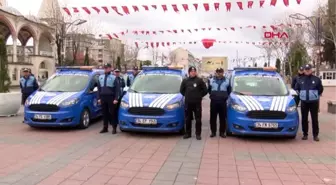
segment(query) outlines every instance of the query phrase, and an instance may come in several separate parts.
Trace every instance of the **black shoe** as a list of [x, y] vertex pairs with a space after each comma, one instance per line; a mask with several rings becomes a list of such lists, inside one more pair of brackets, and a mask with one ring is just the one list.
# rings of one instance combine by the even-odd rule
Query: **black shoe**
[[183, 139], [187, 139], [191, 138], [191, 135], [187, 134], [183, 136]]
[[210, 137], [212, 138], [216, 136], [216, 134], [215, 133], [211, 133]]
[[315, 136], [314, 139], [314, 141], [319, 142], [317, 141], [321, 141], [320, 140], [318, 136]]
[[201, 140], [201, 136], [200, 135], [196, 135], [196, 139], [199, 140]]
[[108, 129], [104, 128], [100, 131], [100, 133], [104, 133], [108, 132]]
[[220, 136], [220, 137], [225, 138], [226, 138], [226, 134], [225, 133], [221, 133]]
[[302, 138], [302, 140], [308, 140], [308, 136], [306, 135], [305, 134]]
[[116, 128], [113, 128], [112, 133], [112, 134], [116, 134], [117, 133]]

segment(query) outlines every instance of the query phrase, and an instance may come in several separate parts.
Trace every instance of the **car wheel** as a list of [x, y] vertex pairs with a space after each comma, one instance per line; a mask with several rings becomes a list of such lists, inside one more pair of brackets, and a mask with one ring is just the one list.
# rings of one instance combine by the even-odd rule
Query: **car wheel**
[[180, 135], [184, 135], [185, 133], [185, 131], [184, 126], [179, 132]]
[[80, 125], [78, 126], [82, 129], [85, 129], [89, 127], [90, 123], [90, 113], [88, 109], [84, 109], [81, 114], [80, 121]]

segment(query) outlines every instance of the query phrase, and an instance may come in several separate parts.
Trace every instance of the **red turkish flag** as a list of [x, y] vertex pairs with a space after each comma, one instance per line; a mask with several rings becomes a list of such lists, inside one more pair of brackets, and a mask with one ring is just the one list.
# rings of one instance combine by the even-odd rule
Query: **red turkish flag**
[[147, 12], [149, 9], [147, 5], [142, 5]]
[[199, 30], [197, 29], [193, 29], [197, 32]]
[[191, 33], [192, 33], [190, 29], [187, 30]]
[[164, 12], [168, 11], [167, 10], [167, 5], [161, 5]]
[[243, 6], [242, 2], [237, 2], [237, 4], [240, 10], [243, 10]]
[[209, 11], [210, 8], [208, 3], [205, 3], [203, 4], [205, 11]]
[[70, 17], [71, 15], [70, 10], [68, 8], [64, 7], [63, 9]]
[[139, 11], [139, 8], [136, 6], [134, 5], [132, 6], [134, 11], [137, 12]]
[[166, 46], [170, 46], [170, 42], [165, 43], [168, 45]]
[[150, 5], [155, 9], [157, 9], [157, 5]]
[[177, 30], [173, 30], [174, 33], [177, 33]]
[[220, 3], [214, 3], [214, 7], [217, 12], [219, 9]]
[[219, 31], [222, 29], [218, 28], [216, 29]]
[[78, 8], [74, 7], [73, 8], [74, 13], [79, 13], [79, 12]]
[[277, 0], [271, 0], [270, 5], [272, 6], [276, 6]]
[[207, 30], [205, 29], [207, 28], [202, 28], [203, 31]]
[[152, 31], [153, 34], [156, 35], [156, 31]]
[[285, 6], [289, 6], [289, 0], [283, 0]]
[[214, 39], [202, 39], [202, 43], [205, 48], [208, 49], [213, 46], [213, 45], [216, 40]]
[[176, 4], [172, 4], [173, 10], [178, 13], [179, 11]]
[[297, 2], [297, 4], [301, 4], [301, 0], [296, 0]]
[[194, 5], [196, 12], [198, 8], [198, 4], [196, 3], [195, 3], [194, 2], [193, 7]]
[[112, 40], [112, 38], [111, 34], [106, 34], [109, 39]]
[[86, 7], [82, 7], [82, 8], [87, 14], [91, 14], [91, 11]]
[[184, 9], [184, 11], [188, 11], [189, 10], [188, 5], [189, 4], [182, 4], [182, 6]]
[[159, 42], [156, 42], [156, 47], [158, 48], [160, 44]]
[[138, 31], [134, 31], [132, 32], [136, 35], [138, 35]]
[[248, 1], [248, 8], [252, 8], [254, 2], [252, 1]]
[[116, 36], [114, 37], [119, 38], [117, 34], [114, 33], [113, 36]]
[[181, 29], [181, 32], [184, 33], [184, 31], [185, 30]]
[[122, 8], [125, 14], [130, 14], [129, 10], [127, 6], [122, 6]]
[[151, 33], [148, 31], [146, 31], [146, 35], [149, 35]]
[[154, 43], [152, 41], [150, 44], [153, 49], [154, 47]]
[[234, 31], [235, 31], [235, 28], [233, 27], [229, 28]]
[[109, 13], [109, 11], [108, 7], [104, 6], [101, 8], [107, 13]]
[[93, 9], [99, 14], [100, 13], [100, 9], [97, 7], [92, 7], [92, 9]]
[[163, 42], [161, 43], [163, 47], [165, 47], [165, 43]]
[[265, 2], [265, 0], [260, 0], [259, 4], [261, 8], [262, 6], [263, 8], [263, 6]]
[[118, 10], [116, 6], [113, 6], [111, 7], [118, 15], [123, 16], [123, 14], [121, 14]]
[[227, 2], [225, 3], [227, 11], [230, 11], [231, 9], [231, 2]]

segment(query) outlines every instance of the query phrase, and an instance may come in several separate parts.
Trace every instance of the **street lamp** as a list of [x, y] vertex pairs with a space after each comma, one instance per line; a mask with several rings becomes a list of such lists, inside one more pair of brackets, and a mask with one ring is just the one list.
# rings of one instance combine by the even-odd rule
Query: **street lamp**
[[[316, 63], [316, 75], [319, 76], [319, 71], [321, 59], [320, 51], [321, 49], [321, 35], [322, 31], [321, 18], [319, 15], [318, 17], [314, 16], [309, 17], [304, 15], [300, 13], [297, 13], [289, 15], [290, 18], [298, 20], [308, 20], [312, 25], [314, 29], [315, 35], [315, 45], [318, 49], [319, 53], [318, 56], [318, 60]], [[314, 22], [314, 18], [315, 20], [317, 22]]]

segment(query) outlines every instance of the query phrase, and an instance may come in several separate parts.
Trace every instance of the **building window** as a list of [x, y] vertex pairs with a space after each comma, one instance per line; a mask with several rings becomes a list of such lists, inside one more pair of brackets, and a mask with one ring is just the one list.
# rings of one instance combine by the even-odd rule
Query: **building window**
[[16, 68], [14, 68], [12, 76], [12, 80], [15, 81], [17, 80], [17, 74], [18, 72]]
[[45, 63], [43, 61], [40, 65], [41, 70], [42, 69], [46, 69]]

